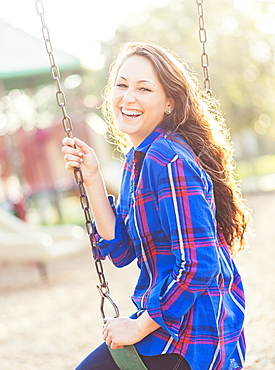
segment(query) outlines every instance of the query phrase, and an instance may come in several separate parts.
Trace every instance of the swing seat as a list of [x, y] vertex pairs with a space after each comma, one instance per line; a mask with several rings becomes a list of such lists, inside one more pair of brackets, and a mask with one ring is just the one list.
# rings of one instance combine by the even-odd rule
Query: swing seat
[[125, 347], [114, 350], [109, 347], [108, 348], [110, 352], [113, 359], [120, 370], [148, 370], [148, 369], [144, 364], [141, 359], [134, 345], [129, 345], [131, 346], [125, 346]]

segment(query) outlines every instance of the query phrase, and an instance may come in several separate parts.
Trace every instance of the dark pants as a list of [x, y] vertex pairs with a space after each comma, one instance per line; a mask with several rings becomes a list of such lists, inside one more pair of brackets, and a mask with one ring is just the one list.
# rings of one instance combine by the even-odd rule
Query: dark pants
[[[76, 370], [91, 370], [95, 369], [100, 370], [119, 370], [119, 369], [113, 360], [107, 347], [105, 343], [103, 343], [82, 361]], [[183, 357], [177, 354], [163, 354], [165, 355], [151, 356], [145, 356], [141, 355], [142, 360], [149, 370], [191, 370], [188, 364]]]

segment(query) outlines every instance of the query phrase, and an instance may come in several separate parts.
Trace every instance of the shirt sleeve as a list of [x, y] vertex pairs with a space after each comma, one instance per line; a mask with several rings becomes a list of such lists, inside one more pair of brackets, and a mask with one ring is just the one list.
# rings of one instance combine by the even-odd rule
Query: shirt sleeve
[[101, 255], [105, 258], [107, 255], [117, 267], [122, 267], [127, 265], [133, 261], [136, 256], [133, 244], [127, 232], [125, 224], [123, 219], [116, 209], [113, 196], [109, 196], [109, 201], [113, 209], [116, 216], [115, 229], [115, 235], [114, 239], [110, 240], [104, 240], [97, 232], [96, 236], [98, 243], [98, 245]]
[[146, 308], [150, 316], [154, 320], [176, 340], [184, 318], [196, 300], [207, 288], [219, 271], [219, 266], [217, 250], [216, 225], [211, 182], [207, 179], [207, 175], [199, 168], [197, 164], [185, 159], [176, 158], [168, 164], [166, 168], [162, 170], [158, 185], [159, 216], [161, 221], [161, 225], [171, 244], [171, 249], [175, 259], [173, 271], [154, 286], [150, 292], [148, 298]]

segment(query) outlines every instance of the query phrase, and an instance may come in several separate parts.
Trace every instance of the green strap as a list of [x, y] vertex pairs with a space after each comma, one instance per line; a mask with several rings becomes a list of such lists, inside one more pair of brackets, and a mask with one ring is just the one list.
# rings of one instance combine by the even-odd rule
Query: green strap
[[148, 370], [148, 369], [144, 364], [139, 355], [134, 345], [129, 345], [131, 346], [126, 346], [122, 348], [116, 349], [115, 350], [108, 347], [108, 348], [113, 359], [120, 370]]

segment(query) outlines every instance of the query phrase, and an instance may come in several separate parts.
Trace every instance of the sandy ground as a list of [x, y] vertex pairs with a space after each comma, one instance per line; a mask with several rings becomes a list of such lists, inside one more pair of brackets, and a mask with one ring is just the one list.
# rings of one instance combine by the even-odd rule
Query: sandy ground
[[[48, 283], [42, 281], [35, 266], [1, 266], [0, 275], [0, 369], [5, 370], [72, 370], [101, 340], [102, 321], [99, 311], [100, 299], [95, 285], [97, 280], [89, 250], [77, 257], [54, 262], [48, 265], [49, 279]], [[275, 271], [274, 267], [275, 255], [275, 192], [247, 197], [253, 212], [256, 237], [248, 239], [251, 247], [236, 259], [245, 284], [247, 299], [247, 309], [246, 328], [248, 352], [245, 370], [268, 370], [275, 369], [275, 348], [273, 342], [275, 338]], [[133, 308], [129, 298], [137, 276], [137, 271], [134, 265], [120, 270], [116, 269], [106, 261], [104, 268], [110, 284], [112, 296], [119, 306], [123, 316], [130, 314]]]

